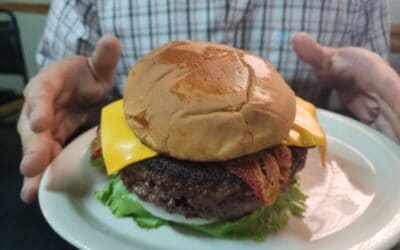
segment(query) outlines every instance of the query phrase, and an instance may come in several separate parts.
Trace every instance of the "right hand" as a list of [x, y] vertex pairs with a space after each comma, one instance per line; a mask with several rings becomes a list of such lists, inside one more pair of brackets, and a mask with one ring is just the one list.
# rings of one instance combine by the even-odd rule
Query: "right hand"
[[342, 104], [356, 117], [361, 121], [374, 127], [393, 139], [397, 142], [400, 142], [400, 101], [398, 97], [400, 94], [400, 77], [392, 67], [382, 58], [377, 54], [363, 48], [355, 47], [348, 47], [336, 48], [323, 46], [315, 41], [307, 33], [298, 33], [293, 38], [292, 42], [294, 50], [301, 59], [312, 66], [321, 83], [331, 88], [335, 89]]
[[100, 39], [92, 56], [88, 58], [81, 56], [74, 56], [49, 65], [41, 70], [35, 77], [30, 80], [24, 91], [25, 102], [17, 126], [18, 132], [21, 138], [23, 153], [20, 170], [24, 178], [23, 185], [20, 196], [25, 203], [32, 203], [36, 198], [41, 177], [45, 169], [60, 151], [68, 138], [80, 127], [88, 122], [90, 118], [99, 113], [99, 110], [107, 95], [113, 86], [115, 70], [121, 51], [119, 40], [111, 35], [106, 35]]

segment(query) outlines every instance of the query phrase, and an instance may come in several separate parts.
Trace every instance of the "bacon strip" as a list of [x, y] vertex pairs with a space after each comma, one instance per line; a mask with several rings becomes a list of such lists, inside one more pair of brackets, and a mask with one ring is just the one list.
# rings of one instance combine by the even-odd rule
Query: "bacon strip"
[[278, 164], [274, 157], [271, 153], [261, 152], [261, 153], [246, 157], [245, 160], [240, 160], [228, 161], [221, 164], [232, 174], [236, 175], [249, 185], [258, 197], [264, 207], [266, 207], [272, 204], [280, 194], [280, 169]]
[[97, 129], [96, 134], [96, 136], [94, 140], [92, 141], [91, 146], [91, 160], [93, 161], [98, 159], [102, 157], [102, 153], [101, 142], [100, 136], [99, 129]]
[[290, 149], [286, 146], [279, 146], [281, 147], [276, 147], [272, 149], [272, 152], [279, 166], [280, 172], [280, 181], [281, 191], [287, 191], [290, 186], [290, 184], [292, 177], [292, 154]]

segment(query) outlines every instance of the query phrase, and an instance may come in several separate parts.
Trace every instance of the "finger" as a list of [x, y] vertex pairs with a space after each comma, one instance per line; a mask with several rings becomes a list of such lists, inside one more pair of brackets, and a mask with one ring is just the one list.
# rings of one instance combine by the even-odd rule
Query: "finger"
[[351, 89], [346, 90], [348, 91], [339, 92], [339, 95], [342, 101], [351, 112], [360, 120], [365, 123], [369, 124], [376, 120], [379, 113], [379, 107], [378, 98], [376, 94], [372, 93], [365, 93], [363, 94], [357, 93]]
[[390, 66], [385, 63], [387, 62], [381, 62], [381, 68], [380, 72], [384, 72], [378, 77], [375, 77], [375, 82], [378, 84], [375, 84], [375, 91], [381, 96], [385, 103], [389, 105], [394, 113], [400, 118], [400, 77]]
[[304, 32], [300, 32], [295, 34], [292, 38], [292, 45], [294, 50], [299, 58], [305, 62], [311, 65], [316, 71], [324, 70], [330, 66], [330, 62], [331, 58], [334, 53], [335, 49], [322, 46], [315, 41], [315, 40], [310, 37], [310, 35]]
[[55, 141], [54, 141], [52, 149], [52, 159], [55, 159], [58, 154], [62, 151], [62, 146], [59, 142]]
[[54, 125], [52, 131], [53, 140], [57, 142], [62, 146], [70, 136], [82, 125], [88, 123], [88, 114], [84, 112], [74, 111], [64, 111], [60, 110], [55, 114], [54, 119]]
[[17, 128], [20, 135], [23, 149], [23, 157], [20, 166], [20, 170], [23, 175], [28, 177], [32, 177], [42, 172], [49, 163], [51, 159], [51, 151], [52, 143], [51, 136], [49, 132], [36, 133], [31, 130], [30, 124], [25, 114], [26, 107], [24, 105], [23, 111], [18, 122]]
[[380, 107], [378, 99], [379, 98], [377, 94], [375, 93], [367, 93], [366, 92], [365, 97], [363, 100], [365, 106], [368, 111], [369, 116], [373, 118], [373, 119], [377, 117], [378, 116], [380, 111]]
[[[357, 83], [358, 87], [364, 91], [374, 91], [389, 105], [396, 114], [400, 117], [400, 100], [398, 97], [400, 94], [400, 77], [396, 71], [380, 56], [377, 54], [362, 48], [350, 47], [339, 49], [334, 55], [331, 60], [331, 72], [335, 72], [337, 75], [341, 75], [342, 78], [352, 79]], [[339, 83], [334, 86], [338, 87]]]
[[49, 136], [45, 134], [37, 134], [39, 135], [33, 136], [23, 143], [23, 148], [24, 154], [20, 166], [20, 171], [24, 176], [31, 177], [35, 176], [40, 173], [44, 171], [47, 166], [48, 166], [52, 159], [52, 151], [53, 143]]
[[[396, 115], [388, 104], [387, 104], [382, 100], [380, 100], [379, 104], [380, 106], [381, 114], [385, 119], [390, 126], [390, 129], [386, 129], [382, 132], [390, 136], [398, 141], [400, 140], [400, 117]], [[395, 136], [392, 135], [394, 134]]]
[[25, 202], [26, 203], [32, 203], [36, 200], [38, 192], [40, 181], [42, 177], [42, 174], [41, 174], [34, 177], [30, 178], [25, 177], [23, 183], [23, 184], [20, 195], [21, 200]]
[[24, 91], [24, 95], [26, 102], [27, 109], [26, 110], [27, 114], [26, 114], [29, 119], [31, 128], [33, 131], [38, 133], [45, 130], [49, 128], [53, 118], [53, 103], [55, 96], [53, 89], [50, 84], [43, 82], [38, 79], [34, 79], [29, 82], [27, 87]]
[[105, 35], [99, 40], [97, 44], [93, 55], [89, 60], [89, 65], [96, 79], [97, 78], [103, 82], [112, 83], [114, 77], [115, 71], [121, 52], [121, 48], [119, 40], [115, 36], [111, 35]]
[[396, 134], [393, 129], [392, 127], [386, 119], [383, 114], [380, 114], [378, 117], [371, 126], [375, 128], [380, 131], [387, 136], [394, 139], [396, 138]]

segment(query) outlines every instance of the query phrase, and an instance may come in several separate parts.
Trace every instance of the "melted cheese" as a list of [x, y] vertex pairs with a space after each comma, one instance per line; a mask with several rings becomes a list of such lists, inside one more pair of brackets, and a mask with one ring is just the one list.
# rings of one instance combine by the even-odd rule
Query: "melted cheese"
[[119, 100], [110, 104], [102, 109], [101, 117], [100, 130], [101, 142], [104, 162], [105, 162], [107, 174], [110, 175], [133, 163], [156, 156], [158, 154], [150, 148], [144, 145], [129, 127], [125, 119], [123, 108], [123, 101]]
[[296, 96], [296, 114], [294, 123], [292, 129], [289, 131], [288, 138], [283, 142], [290, 146], [308, 147], [312, 147], [317, 146], [320, 152], [322, 164], [325, 165], [327, 156], [326, 151], [326, 136], [324, 131], [321, 127], [317, 119], [317, 114], [316, 109], [314, 105]]
[[[103, 156], [106, 167], [107, 174], [112, 174], [133, 163], [157, 156], [156, 152], [142, 143], [129, 127], [125, 119], [122, 100], [118, 100], [103, 108], [101, 115], [101, 129], [100, 133]], [[317, 116], [315, 107], [302, 99], [297, 97], [296, 102], [296, 117], [292, 128], [289, 133], [287, 139], [283, 142], [289, 146], [312, 147], [317, 146], [320, 150], [322, 163], [326, 162], [326, 137], [324, 132], [317, 120]]]

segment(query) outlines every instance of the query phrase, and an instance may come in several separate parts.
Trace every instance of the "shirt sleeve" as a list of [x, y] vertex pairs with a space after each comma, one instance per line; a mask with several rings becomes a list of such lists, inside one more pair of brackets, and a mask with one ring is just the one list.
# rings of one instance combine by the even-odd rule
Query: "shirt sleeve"
[[81, 0], [58, 0], [52, 2], [47, 18], [44, 32], [37, 51], [36, 58], [39, 67], [43, 67], [52, 62], [57, 61], [69, 56], [78, 55], [88, 56], [93, 52], [97, 41], [101, 35], [97, 12], [93, 1]]
[[356, 15], [355, 22], [356, 22], [353, 26], [357, 30], [354, 30], [353, 37], [353, 45], [362, 47], [372, 51], [387, 59], [389, 51], [389, 14], [388, 9], [389, 5], [387, 0], [368, 0], [361, 3], [358, 15]]

